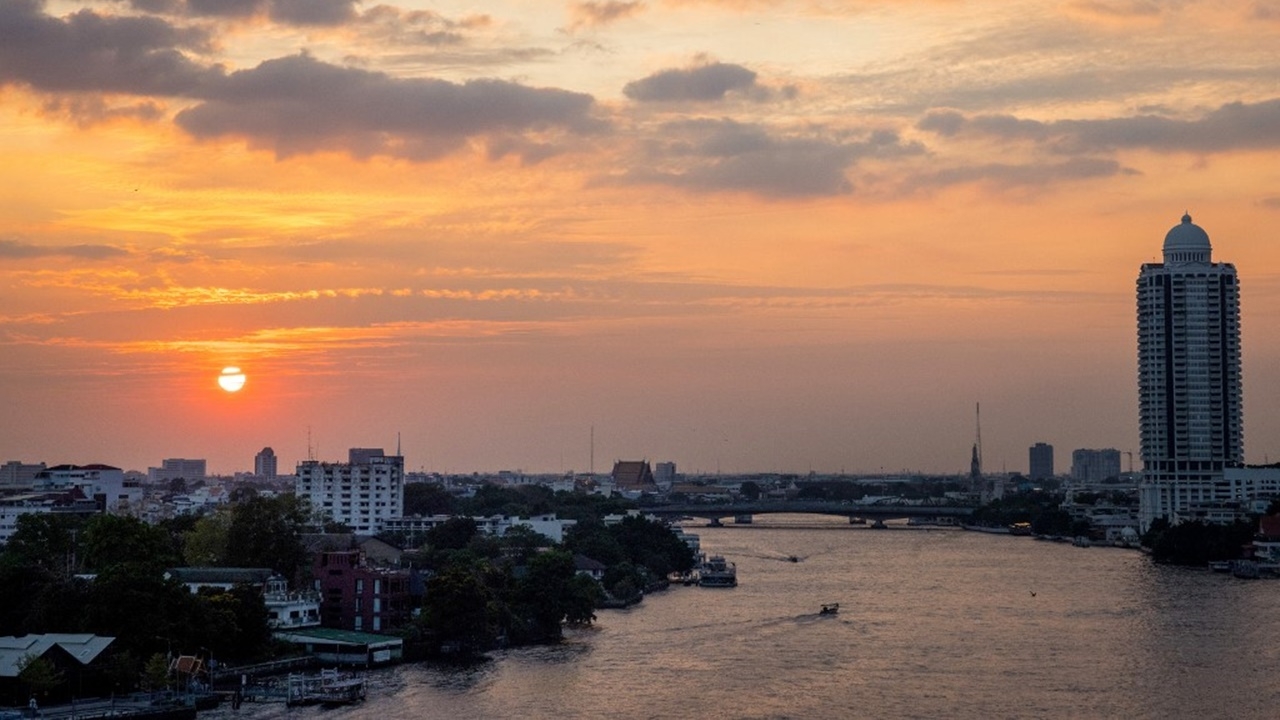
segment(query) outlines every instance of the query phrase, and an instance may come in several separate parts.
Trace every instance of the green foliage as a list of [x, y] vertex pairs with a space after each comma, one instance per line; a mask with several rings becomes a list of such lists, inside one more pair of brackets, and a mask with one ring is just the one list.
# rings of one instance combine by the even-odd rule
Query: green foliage
[[29, 690], [34, 695], [42, 697], [63, 683], [64, 675], [49, 659], [29, 654], [21, 659], [18, 664], [19, 671], [18, 678]]
[[496, 597], [482, 579], [477, 569], [455, 564], [429, 580], [420, 623], [421, 628], [440, 645], [454, 645], [464, 655], [477, 654], [490, 647], [497, 636], [497, 629], [491, 606]]
[[454, 517], [432, 528], [426, 534], [427, 543], [432, 549], [443, 550], [460, 550], [466, 548], [479, 531], [476, 521], [469, 517]]
[[289, 578], [296, 578], [309, 563], [309, 558], [301, 542], [301, 535], [307, 528], [311, 509], [306, 501], [291, 494], [274, 497], [255, 497], [232, 506], [232, 517], [228, 528], [226, 552], [224, 563], [229, 566], [246, 567], [267, 567]]
[[149, 692], [160, 692], [170, 687], [169, 662], [165, 654], [155, 653], [150, 656], [144, 665], [141, 682], [143, 690]]
[[187, 565], [198, 567], [216, 567], [224, 564], [228, 549], [228, 540], [232, 519], [231, 507], [224, 507], [198, 519], [190, 529], [182, 535], [182, 553]]
[[72, 561], [77, 555], [77, 536], [83, 528], [84, 521], [80, 516], [60, 513], [26, 513], [17, 518], [15, 531], [4, 547], [3, 562], [15, 566], [35, 566], [59, 573], [75, 572]]
[[1242, 521], [1229, 525], [1210, 524], [1197, 521], [1189, 521], [1157, 530], [1155, 522], [1145, 537], [1151, 539], [1152, 559], [1158, 563], [1203, 567], [1210, 561], [1235, 559], [1241, 557], [1242, 547], [1250, 542], [1254, 531], [1254, 524]]
[[496, 515], [527, 517], [555, 512], [555, 495], [549, 488], [534, 485], [514, 487], [484, 485], [478, 489], [473, 497], [456, 500], [456, 512], [461, 515], [480, 517]]
[[454, 497], [440, 485], [435, 483], [414, 482], [404, 484], [403, 505], [405, 516], [423, 516], [453, 514], [454, 510]]
[[167, 531], [132, 517], [102, 514], [93, 516], [86, 524], [84, 530], [84, 565], [87, 570], [101, 573], [123, 565], [138, 565], [141, 572], [159, 574], [166, 568], [177, 565], [180, 559], [175, 552]]

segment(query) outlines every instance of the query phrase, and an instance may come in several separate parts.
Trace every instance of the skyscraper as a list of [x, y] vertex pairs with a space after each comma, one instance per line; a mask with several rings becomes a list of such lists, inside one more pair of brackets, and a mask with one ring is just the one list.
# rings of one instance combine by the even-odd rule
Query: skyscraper
[[271, 447], [264, 447], [255, 457], [255, 469], [254, 474], [257, 476], [270, 479], [276, 479], [278, 472], [278, 466], [277, 457]]
[[1144, 475], [1140, 496], [1140, 521], [1143, 529], [1162, 516], [1174, 523], [1193, 516], [1196, 506], [1233, 499], [1221, 496], [1223, 469], [1243, 463], [1242, 396], [1239, 291], [1234, 265], [1212, 262], [1208, 234], [1184, 214], [1181, 223], [1168, 231], [1163, 244], [1163, 263], [1143, 264], [1137, 283], [1140, 436]]
[[1029, 448], [1029, 478], [1034, 481], [1047, 479], [1054, 477], [1054, 461], [1053, 446], [1042, 442], [1038, 442]]

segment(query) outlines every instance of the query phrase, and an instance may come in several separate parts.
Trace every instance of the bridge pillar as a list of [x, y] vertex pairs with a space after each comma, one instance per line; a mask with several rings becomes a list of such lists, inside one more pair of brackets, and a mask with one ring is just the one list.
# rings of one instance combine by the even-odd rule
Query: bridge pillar
[[887, 529], [887, 527], [883, 520], [884, 519], [876, 518], [870, 527], [873, 529]]

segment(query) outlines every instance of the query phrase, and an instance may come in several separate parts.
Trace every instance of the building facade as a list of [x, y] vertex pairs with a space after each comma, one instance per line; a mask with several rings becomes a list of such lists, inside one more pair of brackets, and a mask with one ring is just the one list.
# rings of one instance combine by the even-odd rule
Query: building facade
[[1034, 481], [1048, 479], [1054, 477], [1054, 463], [1053, 446], [1042, 442], [1039, 442], [1029, 448], [1029, 478]]
[[205, 459], [171, 458], [162, 459], [161, 467], [152, 467], [148, 469], [148, 481], [153, 484], [167, 482], [178, 479], [189, 480], [203, 480], [206, 476], [207, 464]]
[[278, 471], [277, 457], [271, 447], [264, 447], [255, 457], [254, 470], [254, 474], [259, 477], [270, 479], [276, 479]]
[[312, 569], [314, 589], [320, 596], [320, 619], [323, 626], [329, 628], [376, 633], [389, 631], [406, 625], [411, 620], [414, 601], [410, 591], [410, 576], [408, 572], [384, 570], [368, 566], [358, 550], [320, 552], [316, 554]]
[[1140, 435], [1144, 477], [1140, 492], [1140, 519], [1143, 530], [1161, 516], [1175, 523], [1191, 515], [1195, 506], [1227, 500], [1219, 496], [1225, 469], [1243, 464], [1242, 394], [1239, 284], [1233, 264], [1212, 262], [1210, 241], [1206, 232], [1184, 215], [1180, 224], [1168, 231], [1163, 244], [1163, 262], [1143, 264], [1137, 282], [1138, 356]]
[[1098, 483], [1118, 479], [1121, 474], [1120, 450], [1108, 448], [1109, 449], [1075, 449], [1072, 454], [1071, 476], [1074, 481], [1088, 483]]
[[309, 460], [298, 463], [295, 481], [295, 494], [310, 501], [312, 507], [336, 522], [347, 526], [353, 532], [363, 534], [376, 534], [382, 531], [386, 520], [403, 516], [403, 456], [386, 456], [379, 451], [377, 454], [363, 453], [359, 456], [362, 462], [332, 463]]

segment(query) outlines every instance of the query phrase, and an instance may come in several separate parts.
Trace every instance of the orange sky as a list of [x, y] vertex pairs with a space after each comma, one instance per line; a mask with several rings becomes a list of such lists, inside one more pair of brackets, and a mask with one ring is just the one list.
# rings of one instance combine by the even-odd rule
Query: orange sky
[[[423, 2], [142, 0], [93, 3], [0, 0], [0, 461], [150, 466], [167, 457], [207, 457], [212, 472], [247, 470], [261, 447], [273, 446], [286, 469], [307, 455], [343, 460], [348, 446], [401, 446], [413, 470], [587, 471], [594, 426], [596, 471], [619, 459], [674, 460], [682, 471], [966, 471], [977, 402], [988, 470], [1025, 470], [1031, 443], [1053, 443], [1063, 473], [1075, 447], [1137, 449], [1134, 279], [1185, 210], [1211, 235], [1216, 260], [1236, 263], [1242, 281], [1246, 452], [1251, 463], [1280, 457], [1280, 415], [1269, 408], [1280, 379], [1280, 280], [1274, 231], [1280, 210], [1280, 12], [1262, 0], [996, 2], [928, 0], [655, 0], [579, 2]], [[249, 383], [235, 396], [217, 389], [222, 366], [243, 367]]]

